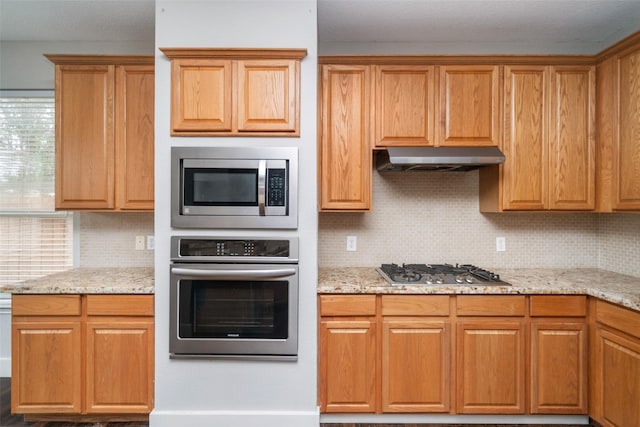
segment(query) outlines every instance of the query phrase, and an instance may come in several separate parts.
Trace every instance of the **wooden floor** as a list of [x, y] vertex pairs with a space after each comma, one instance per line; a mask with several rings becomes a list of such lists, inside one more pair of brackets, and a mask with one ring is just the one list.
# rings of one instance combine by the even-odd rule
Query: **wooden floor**
[[[149, 423], [134, 422], [85, 423], [45, 422], [36, 422], [32, 423], [24, 422], [23, 416], [10, 414], [10, 378], [0, 378], [0, 427], [148, 427]], [[358, 424], [349, 423], [345, 424], [322, 424], [321, 427], [428, 427], [463, 427], [463, 425], [441, 424]], [[528, 425], [528, 427], [554, 427], [551, 425]], [[491, 425], [493, 427], [508, 427], [512, 425]], [[477, 427], [481, 426], [488, 427], [489, 425], [484, 425], [474, 424], [473, 427]], [[562, 427], [573, 427], [564, 424]], [[186, 426], [175, 426], [178, 427], [188, 427]]]

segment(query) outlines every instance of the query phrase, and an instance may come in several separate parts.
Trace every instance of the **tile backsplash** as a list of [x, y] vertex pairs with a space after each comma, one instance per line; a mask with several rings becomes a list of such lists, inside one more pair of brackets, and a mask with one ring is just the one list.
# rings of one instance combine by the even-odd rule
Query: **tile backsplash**
[[[373, 178], [374, 193], [373, 210], [368, 213], [320, 213], [319, 221], [318, 264], [323, 267], [356, 266], [376, 266], [385, 262], [471, 263], [488, 268], [542, 268], [546, 267], [591, 268], [595, 267], [640, 277], [640, 214], [546, 213], [523, 213], [483, 214], [478, 211], [478, 172], [416, 172], [380, 174], [374, 171]], [[152, 250], [135, 251], [135, 235], [145, 236], [154, 234], [154, 213], [79, 213], [80, 267], [154, 266]], [[357, 236], [357, 252], [346, 252], [346, 236]], [[506, 252], [496, 252], [496, 237], [505, 237]]]
[[[478, 199], [478, 172], [434, 172], [380, 173], [373, 171], [373, 211], [368, 213], [321, 213], [319, 219], [319, 266], [376, 266], [384, 262], [472, 263], [488, 268], [597, 267], [639, 276], [640, 246], [637, 242], [639, 237], [640, 215], [626, 214], [562, 213], [520, 213], [484, 214], [479, 212]], [[346, 238], [349, 234], [358, 237], [357, 252], [346, 252]], [[506, 241], [506, 252], [496, 252], [496, 237], [504, 237]], [[624, 265], [636, 263], [631, 268]]]
[[140, 235], [145, 236], [154, 234], [154, 213], [79, 213], [80, 252], [79, 261], [79, 267], [154, 267], [154, 251], [145, 249], [139, 251], [135, 249], [135, 236]]

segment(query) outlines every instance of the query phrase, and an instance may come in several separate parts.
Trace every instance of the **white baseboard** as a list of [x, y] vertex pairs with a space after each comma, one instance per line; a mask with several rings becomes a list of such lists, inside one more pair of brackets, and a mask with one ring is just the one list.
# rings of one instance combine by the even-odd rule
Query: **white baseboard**
[[307, 412], [297, 411], [182, 411], [160, 410], [154, 409], [150, 415], [149, 420], [150, 427], [173, 427], [178, 426], [201, 427], [221, 426], [228, 427], [318, 427], [320, 423], [318, 412], [311, 411]]
[[11, 377], [11, 358], [9, 357], [4, 357], [0, 358], [0, 377]]

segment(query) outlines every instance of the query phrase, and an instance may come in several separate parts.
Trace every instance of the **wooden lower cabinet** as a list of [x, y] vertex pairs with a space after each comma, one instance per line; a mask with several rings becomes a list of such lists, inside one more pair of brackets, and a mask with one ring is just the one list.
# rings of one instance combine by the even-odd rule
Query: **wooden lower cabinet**
[[11, 409], [12, 413], [80, 413], [82, 401], [81, 390], [81, 325], [79, 320], [66, 320], [53, 317], [45, 317], [41, 319], [26, 321], [14, 321], [12, 327], [12, 366]]
[[489, 318], [483, 319], [463, 320], [457, 322], [457, 412], [464, 414], [525, 414], [525, 325], [524, 318]]
[[395, 412], [446, 413], [450, 411], [451, 391], [451, 323], [449, 317], [449, 296], [407, 296], [385, 295], [381, 297], [382, 331], [381, 348], [382, 412]]
[[351, 412], [358, 413], [375, 412], [377, 403], [377, 337], [375, 295], [351, 296], [338, 296], [328, 295], [320, 297], [320, 310], [321, 316], [319, 332], [319, 347], [323, 350], [319, 362], [319, 398], [322, 412]]
[[593, 378], [592, 392], [591, 397], [593, 401], [590, 416], [604, 426], [627, 427], [640, 427], [640, 313], [597, 300], [591, 307], [595, 306], [595, 341], [593, 349], [591, 374]]
[[148, 414], [153, 407], [154, 349], [154, 324], [153, 295], [13, 295], [12, 300], [12, 384], [11, 409], [13, 413], [50, 415], [117, 414], [118, 420], [127, 419], [123, 414]]
[[[547, 295], [541, 296], [501, 295], [321, 295], [319, 299], [320, 325], [319, 360], [319, 394], [321, 413], [431, 413], [454, 414], [545, 414], [568, 415], [588, 413], [587, 297], [578, 295]], [[632, 369], [640, 369], [640, 359], [631, 358], [625, 363]], [[639, 344], [635, 354], [640, 354]]]

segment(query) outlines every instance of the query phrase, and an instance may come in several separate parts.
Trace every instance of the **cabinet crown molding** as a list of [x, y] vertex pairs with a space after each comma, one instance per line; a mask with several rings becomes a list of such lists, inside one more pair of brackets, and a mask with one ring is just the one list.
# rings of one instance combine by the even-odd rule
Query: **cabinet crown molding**
[[307, 49], [297, 49], [293, 48], [287, 49], [236, 48], [235, 48], [159, 48], [169, 59], [178, 58], [197, 58], [210, 57], [236, 59], [287, 59], [300, 60], [307, 55]]
[[43, 54], [48, 60], [57, 65], [94, 65], [98, 64], [105, 65], [154, 65], [156, 59], [151, 55], [98, 55], [66, 54]]

